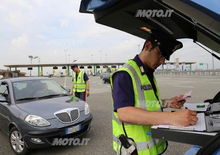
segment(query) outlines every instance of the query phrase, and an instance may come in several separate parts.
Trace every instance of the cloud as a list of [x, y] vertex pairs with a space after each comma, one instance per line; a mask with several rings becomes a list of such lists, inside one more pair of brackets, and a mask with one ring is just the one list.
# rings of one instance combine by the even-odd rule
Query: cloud
[[30, 1], [26, 0], [3, 0], [2, 2], [1, 0], [0, 15], [1, 19], [8, 24], [8, 26], [20, 27], [25, 26], [31, 21], [35, 20], [34, 19], [32, 12], [33, 12], [33, 5], [31, 5]]
[[24, 34], [16, 38], [11, 41], [11, 49], [14, 50], [18, 51], [18, 52], [26, 49], [28, 45], [29, 41], [28, 37], [26, 36], [28, 35], [24, 35]]
[[[0, 31], [1, 35], [0, 42], [0, 49], [4, 49], [0, 53], [2, 59], [0, 63], [5, 64], [10, 64], [29, 63], [27, 56], [30, 55], [39, 56], [41, 60], [41, 63], [63, 63], [68, 59], [70, 63], [77, 58], [77, 62], [100, 62], [123, 62], [134, 57], [141, 49], [144, 40], [124, 32], [102, 25], [96, 23], [92, 14], [79, 13], [80, 0], [65, 0], [65, 2], [60, 0], [57, 1], [51, 0], [46, 1], [42, 0], [1, 0], [0, 11], [0, 23], [1, 27]], [[191, 40], [184, 43], [184, 49], [177, 51], [174, 57], [179, 57], [181, 61], [189, 61], [193, 60], [202, 61], [210, 61], [210, 55], [194, 45]], [[66, 55], [70, 55], [67, 59]]]
[[69, 20], [67, 19], [62, 19], [60, 22], [60, 27], [63, 28], [67, 27], [69, 24]]
[[7, 10], [14, 9], [23, 9], [30, 10], [34, 7], [30, 4], [30, 1], [28, 0], [1, 0], [1, 6], [0, 8], [3, 9], [9, 9]]
[[35, 38], [36, 37], [38, 39], [43, 40], [47, 38], [45, 35], [41, 34], [36, 34]]
[[6, 19], [6, 23], [7, 21], [8, 23], [9, 24], [16, 27], [22, 26], [26, 19], [24, 17], [21, 12], [15, 11], [17, 12], [13, 12], [9, 13], [9, 14]]

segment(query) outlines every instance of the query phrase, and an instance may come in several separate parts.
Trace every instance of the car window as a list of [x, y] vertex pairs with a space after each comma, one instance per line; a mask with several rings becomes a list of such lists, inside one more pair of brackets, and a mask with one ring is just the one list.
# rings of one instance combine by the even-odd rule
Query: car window
[[19, 82], [21, 83], [15, 83], [14, 86], [15, 88], [21, 90], [27, 87], [27, 83], [23, 82]]
[[51, 80], [45, 80], [41, 82], [46, 85], [47, 89], [52, 91], [53, 90], [61, 90], [63, 89], [59, 86], [61, 85], [58, 85], [55, 81]]
[[8, 84], [6, 83], [1, 83], [0, 88], [0, 95], [2, 95], [6, 97], [8, 97], [9, 92], [8, 89]]
[[12, 85], [13, 85], [15, 100], [18, 100], [28, 98], [37, 98], [50, 95], [63, 94], [67, 94], [67, 91], [64, 89], [57, 83], [53, 80], [42, 79], [40, 79], [35, 80], [28, 80], [15, 82], [14, 81]]
[[8, 96], [8, 91], [7, 84], [3, 83], [0, 85], [0, 94], [7, 94]]

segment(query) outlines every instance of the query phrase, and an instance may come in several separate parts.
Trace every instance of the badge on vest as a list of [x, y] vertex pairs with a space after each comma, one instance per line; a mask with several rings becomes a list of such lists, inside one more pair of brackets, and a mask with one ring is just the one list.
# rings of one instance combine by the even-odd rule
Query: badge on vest
[[141, 85], [141, 89], [146, 90], [152, 90], [153, 89], [151, 84], [147, 85]]

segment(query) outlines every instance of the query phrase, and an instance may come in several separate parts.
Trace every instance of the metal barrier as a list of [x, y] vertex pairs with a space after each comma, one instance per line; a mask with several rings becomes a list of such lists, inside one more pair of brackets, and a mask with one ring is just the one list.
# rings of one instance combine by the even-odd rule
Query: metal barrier
[[183, 71], [167, 70], [156, 70], [155, 73], [155, 75], [171, 76], [212, 76], [219, 77], [220, 79], [220, 71], [218, 70], [207, 70], [191, 71]]

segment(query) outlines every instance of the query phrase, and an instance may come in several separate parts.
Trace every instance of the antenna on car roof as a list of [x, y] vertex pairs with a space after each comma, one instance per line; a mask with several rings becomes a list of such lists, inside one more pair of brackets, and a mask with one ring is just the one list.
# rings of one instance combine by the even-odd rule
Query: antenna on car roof
[[205, 50], [217, 59], [220, 60], [220, 57], [206, 48], [200, 44], [196, 41], [194, 41], [195, 43]]

